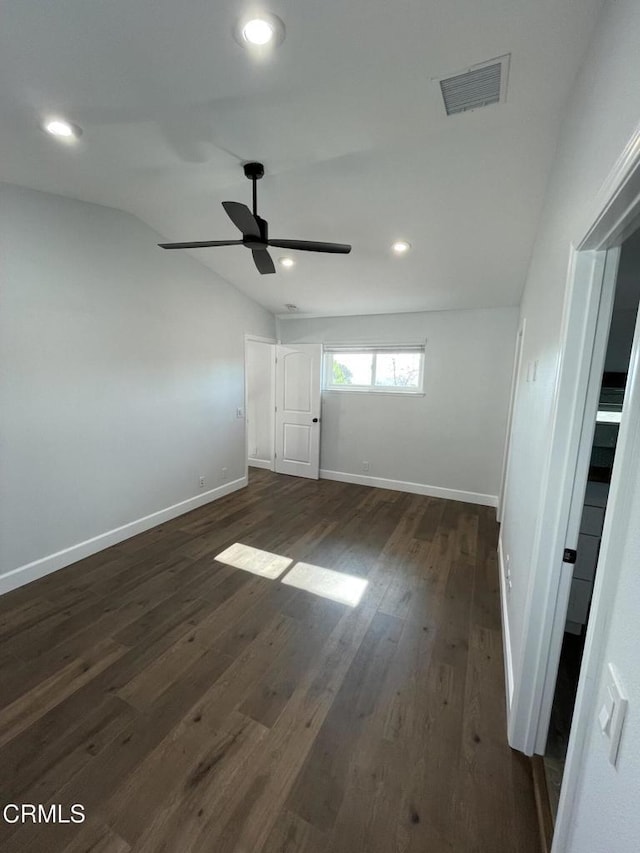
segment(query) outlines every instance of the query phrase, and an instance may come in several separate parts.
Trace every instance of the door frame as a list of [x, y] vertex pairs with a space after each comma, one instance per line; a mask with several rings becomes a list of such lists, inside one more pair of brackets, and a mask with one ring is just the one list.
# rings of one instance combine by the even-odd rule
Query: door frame
[[[578, 253], [577, 263], [588, 258], [592, 263], [589, 298], [585, 300], [584, 333], [584, 362], [580, 367], [578, 386], [578, 400], [584, 399], [584, 404], [576, 409], [573, 428], [578, 431], [577, 447], [573, 463], [568, 453], [567, 475], [570, 492], [568, 503], [564, 500], [557, 522], [558, 543], [554, 543], [555, 567], [558, 574], [558, 590], [556, 599], [536, 737], [535, 752], [544, 755], [547, 740], [573, 576], [573, 564], [563, 562], [561, 554], [564, 548], [577, 549], [580, 523], [585, 495], [601, 385], [616, 287], [620, 248], [616, 247], [607, 250]], [[576, 269], [576, 283], [580, 284], [580, 275]]]
[[510, 745], [531, 756], [535, 751], [548, 671], [556, 662], [557, 624], [565, 619], [568, 596], [567, 567], [562, 562], [571, 498], [576, 472], [579, 444], [587, 393], [589, 372], [604, 268], [604, 252], [579, 252], [573, 245], [570, 249], [568, 282], [563, 313], [560, 353], [553, 407], [552, 437], [541, 489], [541, 510], [534, 535], [531, 572], [524, 619], [525, 630], [517, 671], [528, 675], [515, 683], [509, 712], [508, 729]]
[[249, 457], [248, 450], [248, 419], [247, 415], [248, 409], [247, 353], [248, 351], [247, 345], [248, 341], [268, 344], [272, 345], [271, 356], [272, 360], [271, 381], [271, 398], [272, 404], [271, 421], [271, 431], [273, 440], [271, 443], [270, 470], [274, 471], [275, 425], [275, 348], [278, 342], [277, 338], [264, 337], [248, 333], [244, 333], [244, 434], [245, 456], [245, 479], [248, 481], [249, 466], [248, 461]]
[[526, 318], [522, 316], [519, 323], [514, 352], [514, 361], [510, 393], [509, 405], [505, 435], [505, 442], [503, 458], [501, 483], [496, 514], [498, 524], [503, 522], [503, 513], [506, 500], [509, 469], [511, 434], [514, 413], [519, 385], [518, 379], [521, 371], [524, 339], [526, 331]]

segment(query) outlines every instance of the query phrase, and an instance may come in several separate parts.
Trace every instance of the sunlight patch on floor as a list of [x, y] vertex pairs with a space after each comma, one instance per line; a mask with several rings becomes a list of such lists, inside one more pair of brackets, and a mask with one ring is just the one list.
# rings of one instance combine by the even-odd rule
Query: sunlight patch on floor
[[235, 543], [215, 557], [216, 561], [270, 579], [276, 579], [294, 562], [286, 557], [239, 543]]
[[281, 582], [340, 603], [355, 607], [360, 601], [368, 583], [366, 579], [346, 574], [311, 564], [299, 562], [294, 567]]

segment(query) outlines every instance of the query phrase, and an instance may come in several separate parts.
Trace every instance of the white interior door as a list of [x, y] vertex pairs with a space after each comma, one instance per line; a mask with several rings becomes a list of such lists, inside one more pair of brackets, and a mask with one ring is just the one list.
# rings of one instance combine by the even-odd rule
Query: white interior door
[[302, 344], [298, 345], [278, 345], [276, 351], [276, 447], [275, 470], [280, 473], [319, 479], [320, 417], [321, 344]]

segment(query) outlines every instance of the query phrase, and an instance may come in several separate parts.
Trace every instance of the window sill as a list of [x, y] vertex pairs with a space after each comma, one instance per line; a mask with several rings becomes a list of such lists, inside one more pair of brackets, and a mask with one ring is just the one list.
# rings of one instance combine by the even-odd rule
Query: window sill
[[377, 390], [365, 388], [324, 388], [321, 393], [336, 395], [353, 394], [360, 395], [367, 394], [375, 396], [417, 397], [424, 397], [427, 395], [422, 391], [399, 391]]

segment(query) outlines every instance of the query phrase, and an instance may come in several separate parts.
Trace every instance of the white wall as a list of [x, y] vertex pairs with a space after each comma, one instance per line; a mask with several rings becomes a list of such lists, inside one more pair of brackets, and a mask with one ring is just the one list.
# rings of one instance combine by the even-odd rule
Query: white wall
[[[640, 118], [640, 4], [635, 0], [621, 0], [606, 3], [572, 98], [563, 127], [532, 258], [522, 306], [528, 324], [523, 354], [523, 369], [514, 419], [510, 476], [502, 532], [504, 549], [510, 553], [513, 589], [508, 609], [517, 681], [529, 678], [529, 673], [519, 668], [525, 631], [525, 611], [531, 579], [530, 559], [537, 518], [546, 495], [541, 494], [542, 476], [547, 458], [558, 360], [560, 355], [560, 328], [571, 241], [580, 240], [595, 210], [597, 193], [634, 132]], [[615, 662], [633, 699], [618, 770], [610, 769], [597, 732], [596, 707], [577, 707], [576, 714], [589, 717], [593, 737], [578, 796], [578, 817], [567, 853], [636, 852], [640, 835], [640, 813], [637, 808], [640, 785], [640, 678], [637, 651], [640, 646], [640, 576], [636, 568], [640, 557], [640, 530], [636, 521], [629, 530], [617, 602], [610, 614], [610, 633], [606, 658]], [[523, 382], [527, 363], [538, 359], [538, 382]], [[636, 480], [634, 520], [640, 518], [640, 477]]]
[[248, 340], [246, 344], [247, 421], [249, 465], [256, 462], [272, 465], [274, 449], [274, 367], [274, 344]]
[[[0, 188], [0, 231], [2, 242], [2, 284], [0, 314], [0, 443], [2, 475], [0, 479], [0, 571], [1, 575], [222, 485], [221, 467], [228, 467], [227, 482], [241, 479], [245, 468], [244, 421], [236, 418], [236, 408], [244, 406], [244, 332], [267, 336], [275, 334], [273, 317], [186, 254], [157, 249], [158, 235], [134, 217], [116, 210], [7, 185]], [[29, 572], [0, 581], [0, 589], [26, 580]], [[83, 554], [71, 551], [66, 563]], [[204, 490], [199, 487], [199, 476], [207, 478]]]
[[517, 321], [517, 308], [307, 319], [282, 319], [277, 327], [283, 343], [414, 343], [426, 340], [424, 397], [337, 392], [323, 393], [321, 445], [321, 470], [363, 477], [362, 461], [370, 462], [368, 476], [453, 491], [448, 497], [494, 503], [499, 489]]

